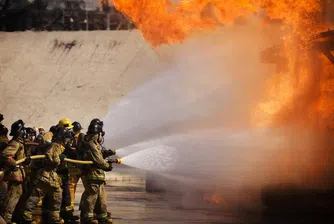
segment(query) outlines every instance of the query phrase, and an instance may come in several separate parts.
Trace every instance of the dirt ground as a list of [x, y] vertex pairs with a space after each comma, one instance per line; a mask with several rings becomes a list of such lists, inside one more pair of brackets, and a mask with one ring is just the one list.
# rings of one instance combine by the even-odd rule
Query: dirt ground
[[[216, 210], [202, 209], [187, 209], [171, 204], [162, 193], [149, 193], [145, 191], [144, 182], [129, 185], [127, 181], [108, 181], [106, 188], [108, 197], [108, 208], [111, 213], [115, 224], [182, 224], [201, 223], [212, 224], [225, 223], [223, 224], [240, 223], [232, 216], [227, 215], [222, 215], [220, 211]], [[82, 186], [80, 183], [76, 197], [76, 211], [78, 211], [78, 203], [83, 190]]]

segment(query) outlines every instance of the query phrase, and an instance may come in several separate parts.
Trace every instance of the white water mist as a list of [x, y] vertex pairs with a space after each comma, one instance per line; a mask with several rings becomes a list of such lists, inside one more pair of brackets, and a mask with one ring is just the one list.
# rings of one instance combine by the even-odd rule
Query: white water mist
[[[260, 189], [268, 184], [286, 182], [301, 183], [306, 174], [304, 168], [309, 165], [314, 132], [294, 127], [281, 127], [277, 129], [256, 129], [252, 124], [252, 116], [256, 107], [261, 100], [267, 77], [275, 72], [273, 67], [260, 62], [260, 53], [271, 40], [266, 42], [261, 33], [261, 26], [256, 22], [232, 27], [197, 36], [180, 45], [165, 47], [159, 50], [166, 53], [168, 60], [161, 64], [161, 72], [152, 80], [146, 83], [111, 107], [109, 113], [104, 119], [106, 132], [106, 143], [114, 148], [121, 148], [118, 152], [126, 164], [149, 171], [162, 173], [166, 177], [172, 177], [183, 183], [185, 192], [191, 188], [201, 188], [214, 191], [218, 189], [227, 193], [246, 188]], [[299, 160], [289, 159], [297, 155], [304, 155]], [[182, 177], [189, 177], [190, 182]]]

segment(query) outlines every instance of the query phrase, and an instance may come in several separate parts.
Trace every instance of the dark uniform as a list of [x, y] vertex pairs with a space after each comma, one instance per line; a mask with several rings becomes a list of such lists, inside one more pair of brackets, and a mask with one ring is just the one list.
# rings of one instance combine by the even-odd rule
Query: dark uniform
[[[0, 151], [3, 151], [6, 147], [9, 141], [8, 136], [7, 138], [7, 134], [2, 134], [0, 133], [0, 147]], [[6, 130], [5, 129], [5, 125], [4, 127], [1, 123], [0, 125], [0, 129]], [[8, 130], [7, 131], [8, 133]], [[1, 132], [3, 131], [0, 131]]]
[[[1, 163], [0, 161], [0, 172], [2, 172], [0, 175], [0, 211], [3, 210], [3, 202], [7, 192], [7, 182], [3, 180], [3, 175], [4, 163]], [[9, 141], [8, 136], [7, 138], [8, 130], [0, 121], [0, 154], [6, 148]]]
[[[82, 175], [82, 166], [76, 164], [70, 163], [68, 163], [69, 175], [69, 184], [71, 199], [71, 206], [73, 211], [74, 209], [74, 205], [75, 195], [77, 184], [80, 179]], [[81, 145], [84, 139], [85, 134], [81, 133], [80, 132], [81, 128], [81, 124], [79, 130], [75, 130], [76, 124], [77, 123], [73, 122], [74, 129], [75, 133], [76, 132], [74, 137], [72, 146], [73, 146], [72, 150], [69, 154], [68, 157], [72, 159], [78, 160], [82, 160], [83, 156], [81, 150]]]
[[[87, 160], [93, 161], [93, 165], [87, 166], [85, 171], [87, 180], [85, 190], [82, 196], [81, 213], [81, 217], [82, 223], [112, 223], [112, 219], [109, 217], [107, 209], [107, 199], [104, 187], [105, 183], [105, 171], [112, 171], [112, 164], [107, 162], [103, 157], [101, 150], [101, 147], [99, 139], [103, 132], [102, 127], [97, 124], [91, 124], [88, 129], [87, 134], [83, 143], [84, 153], [84, 159]], [[98, 221], [93, 217], [95, 216], [98, 220]]]
[[[25, 155], [29, 157], [33, 155], [37, 147], [35, 140], [37, 134], [35, 129], [31, 128], [27, 127], [29, 128], [26, 128], [27, 137], [25, 140], [24, 147], [25, 145]], [[25, 168], [26, 178], [26, 188], [27, 188], [31, 187], [32, 183], [31, 176], [31, 164], [27, 164], [24, 168]]]
[[23, 214], [23, 218], [25, 222], [31, 222], [34, 209], [42, 197], [47, 196], [49, 201], [48, 205], [49, 212], [48, 223], [63, 223], [63, 221], [60, 217], [60, 210], [62, 199], [62, 189], [61, 187], [62, 183], [61, 179], [56, 172], [57, 168], [65, 157], [61, 154], [65, 151], [65, 142], [71, 138], [65, 128], [58, 128], [57, 133], [57, 138], [56, 136], [55, 141], [51, 144], [46, 153], [44, 161], [43, 168], [38, 171], [34, 185], [36, 186], [32, 191], [25, 205], [25, 208]]
[[16, 160], [19, 160], [25, 158], [24, 141], [23, 137], [25, 133], [24, 122], [20, 120], [12, 124], [11, 132], [10, 135], [14, 137], [9, 142], [7, 146], [1, 153], [1, 158], [5, 165], [6, 169], [4, 175], [4, 181], [7, 181], [8, 183], [7, 193], [3, 203], [3, 209], [1, 212], [2, 217], [4, 218], [7, 223], [11, 223], [13, 213], [20, 198], [23, 192], [23, 181], [25, 177], [25, 173], [23, 167], [17, 165]]
[[[34, 183], [35, 185], [38, 172], [42, 167], [43, 169], [43, 160], [39, 159], [40, 160], [32, 160], [31, 164], [30, 165], [31, 171], [30, 176], [30, 180], [33, 185]], [[37, 205], [33, 213], [33, 220], [37, 223], [41, 223], [42, 215], [42, 198]], [[37, 155], [45, 155], [47, 151], [51, 144], [52, 143], [47, 143], [37, 146], [32, 152], [32, 156]], [[36, 186], [32, 185], [32, 188], [29, 189], [29, 194], [28, 192], [27, 197], [29, 197], [31, 195], [32, 191], [35, 187]], [[45, 212], [45, 209], [44, 212], [44, 217], [46, 221], [48, 218], [48, 213]]]

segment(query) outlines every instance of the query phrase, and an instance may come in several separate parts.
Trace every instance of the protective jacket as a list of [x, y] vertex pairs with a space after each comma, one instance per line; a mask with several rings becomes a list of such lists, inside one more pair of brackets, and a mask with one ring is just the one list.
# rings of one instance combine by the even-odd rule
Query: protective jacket
[[48, 133], [47, 131], [43, 137], [43, 141], [49, 143], [51, 143], [52, 142], [53, 134], [50, 130]]
[[[72, 147], [67, 153], [67, 157], [71, 159], [79, 160], [83, 160], [83, 155], [81, 147], [85, 135], [82, 133], [77, 133], [74, 137], [72, 145]], [[71, 163], [70, 163], [67, 164], [70, 177], [71, 176], [80, 176], [82, 172], [82, 167], [79, 165]]]
[[86, 172], [88, 182], [89, 181], [105, 182], [105, 172], [103, 171], [111, 171], [112, 169], [112, 164], [110, 164], [106, 161], [104, 159], [101, 150], [101, 146], [98, 142], [98, 135], [87, 135], [86, 137], [85, 135], [85, 140], [83, 141], [84, 153], [84, 159], [86, 160], [93, 161], [93, 165], [88, 165], [85, 170]]
[[57, 167], [61, 164], [60, 155], [64, 152], [65, 148], [63, 144], [57, 142], [53, 142], [48, 149], [45, 155], [45, 158], [43, 162], [43, 168], [40, 169], [37, 174], [36, 179], [53, 187], [59, 188], [61, 185], [61, 180], [56, 171]]
[[7, 168], [4, 175], [4, 180], [6, 181], [23, 182], [23, 179], [25, 175], [25, 173], [23, 169], [19, 167], [17, 167], [16, 160], [24, 159], [25, 155], [24, 144], [23, 138], [17, 137], [9, 141], [8, 145], [7, 146], [1, 153], [1, 159], [3, 162], [6, 168]]

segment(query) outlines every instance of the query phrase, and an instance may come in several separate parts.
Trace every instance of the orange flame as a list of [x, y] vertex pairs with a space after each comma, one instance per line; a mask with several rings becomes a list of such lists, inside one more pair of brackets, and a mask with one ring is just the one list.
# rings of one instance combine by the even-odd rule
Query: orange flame
[[115, 7], [129, 16], [142, 32], [145, 38], [154, 45], [179, 42], [186, 38], [193, 32], [204, 29], [214, 29], [218, 24], [226, 25], [241, 17], [246, 17], [255, 12], [259, 12], [260, 9], [264, 9], [268, 17], [272, 19], [282, 19], [286, 25], [291, 25], [296, 32], [300, 32], [303, 28], [307, 33], [309, 28], [313, 31], [319, 20], [317, 17], [322, 10], [320, 0], [283, 0], [285, 1], [266, 0], [182, 0], [175, 2], [168, 0], [114, 0]]
[[220, 204], [225, 203], [224, 199], [220, 194], [216, 193], [207, 193], [203, 196], [203, 200], [207, 201], [213, 204]]
[[[130, 17], [141, 31], [144, 37], [154, 46], [181, 42], [188, 37], [197, 32], [214, 29], [219, 26], [228, 26], [255, 13], [264, 15], [264, 21], [279, 20], [282, 28], [283, 49], [288, 60], [289, 72], [272, 75], [268, 81], [268, 90], [264, 102], [259, 103], [256, 113], [261, 119], [258, 124], [290, 121], [294, 119], [311, 120], [320, 123], [322, 127], [327, 126], [334, 127], [333, 115], [334, 111], [333, 100], [329, 95], [333, 93], [333, 71], [333, 67], [326, 59], [319, 59], [319, 55], [310, 55], [307, 50], [312, 47], [311, 37], [315, 34], [324, 30], [324, 20], [323, 15], [325, 1], [321, 0], [177, 0], [114, 0], [115, 7]], [[318, 61], [317, 68], [313, 66], [314, 60]]]
[[[263, 21], [270, 26], [275, 19], [281, 26], [282, 51], [286, 59], [288, 69], [284, 72], [279, 72], [268, 77], [267, 86], [263, 99], [254, 110], [256, 125], [270, 125], [298, 123], [303, 126], [311, 127], [321, 130], [334, 129], [334, 67], [320, 51], [314, 49], [316, 42], [312, 40], [314, 35], [325, 30], [328, 24], [324, 18], [325, 4], [328, 3], [324, 0], [181, 0], [177, 1], [167, 0], [114, 0], [115, 7], [130, 17], [140, 30], [146, 40], [154, 46], [165, 44], [179, 43], [197, 32], [203, 32], [214, 29], [220, 26], [229, 26], [241, 21], [253, 14], [262, 15]], [[325, 170], [326, 160], [323, 167], [309, 167], [310, 178], [320, 172]], [[314, 163], [318, 163], [324, 160], [324, 155], [329, 151], [322, 153], [317, 150]], [[203, 199], [219, 203], [221, 198], [216, 195], [206, 195]], [[284, 166], [281, 170], [289, 172], [289, 166]], [[319, 146], [325, 148], [328, 146]]]

